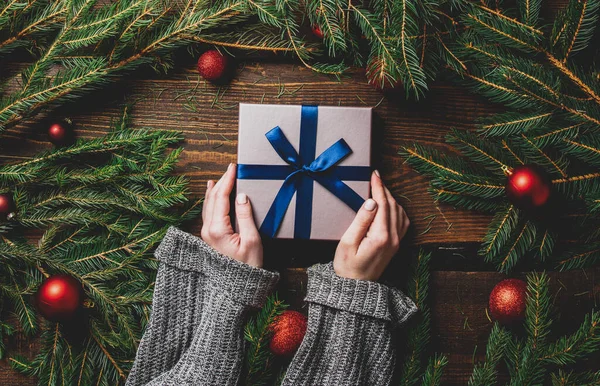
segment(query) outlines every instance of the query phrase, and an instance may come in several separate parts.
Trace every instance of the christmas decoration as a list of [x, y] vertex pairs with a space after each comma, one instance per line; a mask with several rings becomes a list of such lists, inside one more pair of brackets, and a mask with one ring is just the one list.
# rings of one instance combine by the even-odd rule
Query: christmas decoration
[[313, 25], [312, 28], [311, 27], [313, 33], [317, 38], [322, 39], [323, 39], [324, 36], [322, 31], [321, 30], [318, 25]]
[[74, 132], [72, 127], [69, 122], [64, 121], [62, 122], [53, 123], [48, 130], [48, 135], [50, 142], [54, 144], [55, 146], [60, 147], [72, 144], [74, 137]]
[[[237, 190], [246, 191], [257, 214], [255, 220], [260, 232], [267, 237], [306, 239], [339, 240], [355, 217], [355, 213], [369, 196], [372, 170], [370, 166], [372, 109], [356, 107], [244, 104], [240, 104], [238, 139], [238, 159], [245, 161], [237, 165]], [[293, 215], [296, 220], [293, 229], [279, 226]], [[280, 187], [264, 183], [264, 180], [286, 180]], [[328, 143], [323, 151], [315, 152], [316, 143]], [[288, 172], [282, 174], [280, 164], [284, 160], [289, 166]], [[328, 192], [322, 193], [311, 186], [318, 184], [326, 188]], [[296, 148], [290, 143], [299, 143], [300, 147]], [[343, 174], [344, 178], [338, 178], [336, 174]], [[346, 157], [352, 152], [351, 161]], [[344, 183], [353, 184], [351, 189]], [[329, 220], [336, 217], [335, 224]], [[347, 130], [350, 123], [353, 129]]]
[[72, 277], [67, 275], [55, 275], [46, 279], [39, 288], [36, 294], [36, 303], [37, 309], [42, 316], [51, 321], [66, 321], [71, 319], [80, 308], [82, 304], [83, 294], [81, 283]]
[[[519, 9], [503, 6], [491, 7], [475, 2], [464, 2], [458, 23], [464, 27], [446, 47], [444, 58], [447, 67], [458, 74], [454, 77], [475, 92], [505, 106], [507, 111], [493, 114], [478, 122], [478, 132], [451, 130], [446, 141], [461, 155], [447, 154], [417, 144], [404, 146], [401, 151], [407, 162], [419, 172], [430, 177], [430, 189], [435, 201], [494, 215], [480, 249], [480, 254], [502, 272], [509, 272], [524, 258], [536, 258], [562, 270], [588, 267], [600, 261], [600, 233], [598, 229], [600, 205], [600, 141], [600, 96], [596, 80], [597, 69], [593, 60], [597, 45], [589, 43], [598, 40], [596, 28], [600, 7], [596, 1], [590, 2], [573, 0], [557, 14], [553, 24], [539, 18], [542, 2], [519, 2]], [[517, 171], [508, 181], [513, 181], [534, 163], [537, 171], [530, 170], [532, 188], [523, 191], [514, 184], [506, 185], [506, 171]], [[547, 210], [545, 203], [556, 199], [562, 202], [558, 210]]]
[[[183, 7], [172, 7], [170, 3], [160, 0], [128, 0], [104, 4], [96, 0], [78, 2], [73, 0], [36, 1], [22, 7], [23, 2], [0, 4], [0, 59], [17, 47], [26, 47], [43, 53], [21, 74], [23, 80], [11, 95], [3, 95], [0, 101], [0, 131], [40, 112], [47, 108], [73, 99], [110, 82], [139, 66], [149, 64], [158, 69], [167, 70], [173, 66], [169, 56], [177, 49], [197, 42], [230, 49], [287, 53], [294, 55], [308, 68], [321, 73], [340, 75], [352, 64], [365, 67], [366, 63], [376, 63], [367, 74], [371, 82], [382, 87], [386, 83], [394, 84], [401, 79], [408, 96], [419, 98], [427, 91], [427, 82], [434, 79], [441, 66], [440, 61], [447, 53], [446, 47], [456, 26], [450, 10], [442, 10], [445, 1], [408, 3], [403, 7], [387, 7], [382, 2], [350, 4], [342, 8], [328, 4], [322, 7], [316, 2], [281, 2], [276, 4], [248, 2], [207, 2], [195, 4], [185, 0]], [[299, 27], [306, 16], [325, 34], [321, 45], [306, 41]], [[314, 62], [314, 55], [323, 44], [330, 58], [322, 63]], [[369, 44], [356, 44], [364, 37]], [[367, 47], [367, 52], [361, 52], [361, 47]]]
[[521, 165], [508, 172], [506, 187], [506, 194], [509, 200], [516, 206], [525, 210], [538, 210], [546, 205], [550, 199], [552, 185], [550, 180], [542, 168], [535, 165]]
[[223, 82], [228, 76], [230, 69], [230, 61], [228, 57], [222, 54], [216, 49], [205, 51], [198, 59], [197, 68], [200, 75], [205, 79], [212, 82]]
[[526, 293], [527, 284], [523, 281], [518, 279], [505, 279], [496, 285], [491, 292], [489, 299], [489, 307], [492, 317], [497, 321], [503, 324], [510, 324], [521, 320], [525, 317]]
[[[591, 385], [597, 383], [599, 373], [573, 373], [571, 366], [593, 358], [592, 354], [600, 352], [600, 312], [594, 311], [587, 315], [579, 327], [568, 335], [551, 340], [551, 324], [557, 320], [551, 316], [552, 301], [549, 292], [547, 274], [532, 273], [527, 276], [526, 307], [524, 326], [526, 336], [507, 330], [497, 323], [493, 325], [488, 339], [485, 358], [483, 362], [476, 364], [468, 384], [472, 386], [484, 386], [497, 384], [497, 368], [500, 361], [504, 361], [510, 377], [510, 381], [503, 380], [502, 383], [513, 385], [537, 384], [570, 385]], [[551, 379], [561, 380], [558, 382], [550, 382]]]
[[14, 216], [15, 206], [12, 194], [8, 193], [0, 194], [0, 221], [7, 219], [11, 219]]
[[305, 334], [307, 326], [307, 319], [305, 315], [296, 311], [286, 310], [280, 315], [276, 317], [270, 327], [273, 331], [269, 347], [272, 353], [278, 356], [289, 356], [293, 355], [300, 345]]
[[[114, 119], [114, 130], [99, 138], [79, 141], [69, 148], [55, 148], [20, 162], [0, 165], [0, 192], [16, 187], [11, 193], [18, 197], [19, 213], [6, 227], [0, 222], [0, 275], [2, 287], [2, 315], [15, 315], [0, 321], [0, 341], [13, 330], [10, 324], [17, 324], [26, 337], [35, 337], [39, 355], [25, 358], [5, 352], [5, 346], [0, 344], [0, 355], [15, 369], [50, 385], [67, 384], [122, 384], [128, 372], [150, 312], [156, 263], [152, 256], [153, 248], [161, 241], [168, 227], [197, 216], [200, 202], [186, 203], [187, 182], [185, 178], [171, 174], [181, 149], [169, 150], [182, 139], [181, 133], [165, 130], [131, 129], [126, 108], [122, 119]], [[49, 321], [70, 321], [82, 298], [81, 290], [90, 307], [85, 314], [85, 322], [76, 327], [81, 330], [80, 339], [72, 340], [72, 326]], [[41, 235], [37, 243], [25, 237], [24, 232]], [[45, 280], [44, 274], [61, 271], [69, 276], [52, 276]]]
[[421, 249], [411, 261], [411, 276], [408, 281], [407, 295], [416, 302], [419, 312], [417, 317], [419, 322], [407, 324], [407, 337], [405, 345], [405, 355], [400, 373], [400, 380], [399, 385], [406, 386], [414, 386], [420, 381], [420, 385], [440, 385], [443, 369], [448, 363], [447, 357], [436, 354], [430, 357], [426, 366], [424, 366], [424, 357], [430, 342], [431, 314], [428, 299], [430, 276], [430, 266], [431, 254]]
[[269, 348], [269, 343], [273, 334], [271, 326], [280, 315], [287, 309], [288, 305], [279, 299], [276, 293], [268, 297], [263, 307], [246, 325], [244, 331], [245, 340], [248, 342], [244, 367], [246, 371], [244, 384], [249, 385], [270, 385], [271, 379], [275, 373], [272, 363], [273, 361], [273, 354]]

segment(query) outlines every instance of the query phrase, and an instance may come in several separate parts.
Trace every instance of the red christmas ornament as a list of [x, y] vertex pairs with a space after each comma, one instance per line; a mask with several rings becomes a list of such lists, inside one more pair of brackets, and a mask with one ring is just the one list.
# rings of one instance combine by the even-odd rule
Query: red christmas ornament
[[527, 210], [538, 209], [544, 206], [550, 200], [552, 189], [552, 185], [551, 181], [544, 171], [538, 165], [522, 165], [516, 167], [508, 173], [505, 189], [509, 201], [519, 208]]
[[0, 220], [12, 218], [16, 209], [14, 201], [12, 195], [9, 193], [0, 194]]
[[82, 285], [74, 278], [68, 275], [56, 275], [48, 278], [41, 285], [36, 294], [36, 305], [39, 312], [43, 317], [51, 321], [66, 321], [71, 319], [82, 305], [83, 297]]
[[48, 133], [49, 139], [51, 143], [58, 147], [66, 146], [72, 144], [74, 137], [74, 133], [72, 128], [70, 124], [66, 121], [52, 124], [48, 129]]
[[524, 318], [526, 306], [527, 287], [524, 281], [517, 279], [505, 279], [496, 285], [492, 291], [489, 298], [489, 308], [493, 318], [503, 324], [509, 324], [520, 321]]
[[213, 49], [205, 52], [198, 58], [197, 69], [200, 75], [205, 79], [212, 82], [221, 82], [227, 78], [229, 71], [229, 58], [221, 54], [218, 50]]
[[278, 316], [270, 327], [273, 333], [270, 344], [270, 349], [273, 354], [280, 356], [288, 356], [293, 355], [300, 345], [306, 332], [307, 324], [307, 317], [300, 312], [287, 310]]
[[323, 39], [324, 35], [319, 26], [317, 25], [313, 25], [312, 27], [312, 31], [315, 36], [321, 39]]

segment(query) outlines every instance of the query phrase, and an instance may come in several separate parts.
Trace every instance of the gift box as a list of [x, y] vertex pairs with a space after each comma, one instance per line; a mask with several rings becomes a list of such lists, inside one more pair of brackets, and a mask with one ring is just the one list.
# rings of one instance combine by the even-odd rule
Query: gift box
[[371, 108], [320, 106], [240, 104], [239, 119], [237, 193], [247, 193], [253, 208], [254, 218], [262, 234], [268, 237], [304, 239], [339, 240], [354, 218], [357, 211], [370, 194], [371, 156]]

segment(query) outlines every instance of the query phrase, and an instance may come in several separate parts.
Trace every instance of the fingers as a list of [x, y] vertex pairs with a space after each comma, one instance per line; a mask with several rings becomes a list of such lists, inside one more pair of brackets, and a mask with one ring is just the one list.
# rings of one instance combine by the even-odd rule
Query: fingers
[[236, 217], [238, 225], [238, 229], [242, 242], [253, 242], [260, 241], [260, 235], [253, 218], [251, 203], [250, 203], [246, 194], [244, 192], [237, 195], [235, 204], [236, 212]]
[[400, 215], [399, 212], [399, 207], [388, 188], [384, 186], [385, 191], [390, 210], [390, 214], [389, 229], [392, 234], [397, 234], [398, 226], [398, 220]]
[[236, 172], [234, 164], [230, 164], [226, 172], [215, 185], [211, 192], [210, 198], [214, 203], [212, 209], [212, 218], [211, 222], [215, 222], [217, 226], [225, 225], [230, 222], [226, 220], [229, 218], [230, 204], [229, 198], [235, 182]]
[[398, 224], [399, 236], [401, 240], [404, 236], [405, 236], [410, 225], [410, 221], [406, 213], [402, 207], [400, 207], [400, 212], [401, 216], [399, 216], [399, 226]]
[[362, 240], [366, 235], [377, 213], [377, 203], [372, 199], [367, 199], [359, 210], [352, 223], [342, 237], [340, 243], [351, 246], [357, 249]]
[[384, 186], [379, 174], [376, 170], [371, 177], [372, 198], [376, 201], [378, 209], [369, 232], [369, 237], [382, 237], [387, 235], [389, 231], [389, 217], [390, 219], [389, 205]]
[[202, 215], [202, 219], [203, 223], [205, 223], [207, 218], [208, 205], [207, 204], [209, 195], [215, 184], [213, 180], [208, 180], [207, 183], [207, 188], [205, 194], [204, 201], [203, 199]]

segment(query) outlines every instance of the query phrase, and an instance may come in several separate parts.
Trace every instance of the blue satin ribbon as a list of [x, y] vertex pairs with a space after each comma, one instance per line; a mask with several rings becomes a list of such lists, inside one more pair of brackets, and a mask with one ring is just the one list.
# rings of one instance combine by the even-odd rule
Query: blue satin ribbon
[[279, 125], [265, 134], [267, 138], [277, 153], [288, 165], [260, 165], [238, 164], [237, 171], [237, 179], [279, 180], [285, 179], [260, 227], [261, 232], [271, 237], [275, 236], [282, 222], [293, 196], [296, 192], [296, 205], [294, 238], [303, 239], [310, 238], [312, 218], [313, 180], [318, 182], [356, 212], [362, 205], [365, 200], [341, 180], [369, 181], [371, 173], [370, 167], [354, 166], [336, 166], [353, 151], [343, 139], [338, 140], [316, 158], [316, 149], [318, 112], [317, 106], [302, 106], [300, 136], [300, 148], [298, 153], [285, 136]]

